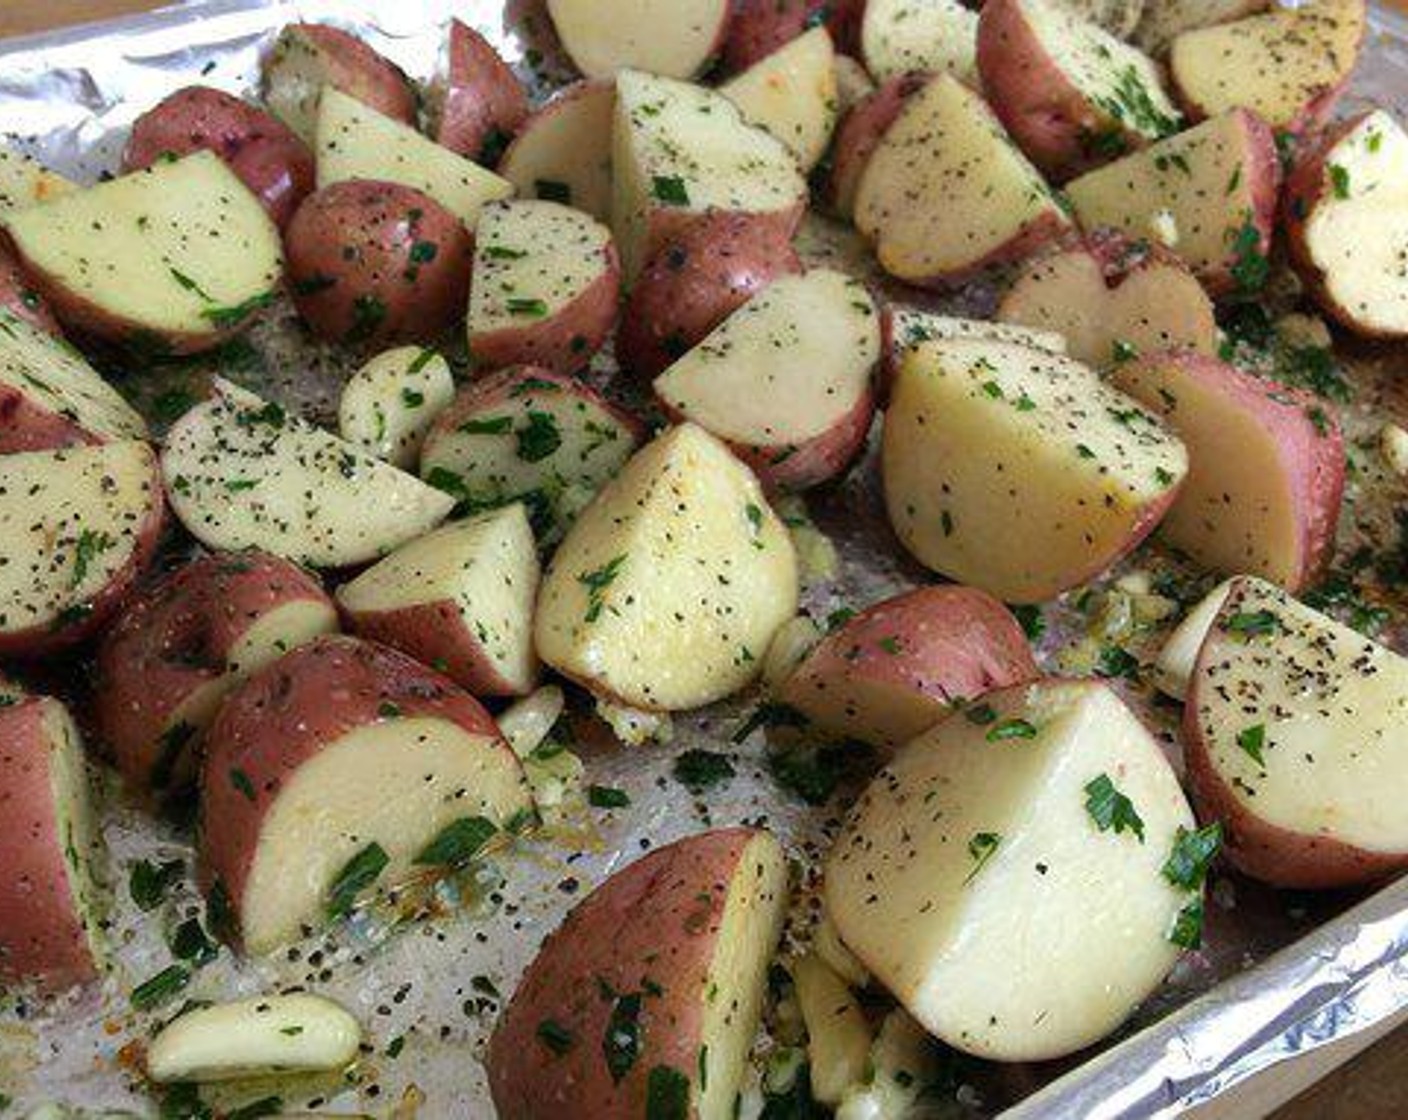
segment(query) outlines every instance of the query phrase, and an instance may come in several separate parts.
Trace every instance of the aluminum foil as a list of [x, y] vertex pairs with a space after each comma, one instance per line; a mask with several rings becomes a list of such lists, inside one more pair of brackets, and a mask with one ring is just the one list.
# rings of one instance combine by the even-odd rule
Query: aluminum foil
[[[265, 960], [241, 961], [226, 950], [197, 971], [181, 999], [214, 999], [301, 986], [340, 999], [360, 1017], [368, 1034], [362, 1057], [347, 1077], [236, 1088], [206, 1098], [223, 1110], [276, 1094], [288, 1109], [434, 1118], [493, 1116], [479, 1056], [495, 1015], [539, 943], [577, 898], [645, 849], [710, 826], [761, 822], [779, 833], [797, 859], [799, 889], [788, 944], [801, 945], [815, 916], [816, 864], [860, 779], [847, 777], [826, 804], [812, 807], [778, 781], [775, 750], [758, 731], [734, 740], [759, 698], [751, 695], [675, 720], [670, 742], [628, 749], [611, 741], [578, 694], [573, 748], [586, 763], [588, 781], [625, 788], [632, 803], [624, 810], [571, 809], [554, 827], [429, 892], [361, 911], [346, 925]], [[1408, 881], [1371, 895], [1278, 893], [1220, 872], [1211, 884], [1206, 940], [1109, 1044], [1065, 1062], [1000, 1066], [951, 1057], [952, 1115], [1143, 1117], [1173, 1115], [1311, 1050], [1369, 1029], [1408, 1005]], [[179, 86], [197, 81], [246, 95], [257, 91], [260, 55], [284, 22], [327, 20], [352, 29], [423, 82], [439, 71], [445, 21], [453, 14], [485, 32], [541, 96], [568, 76], [534, 1], [214, 0], [111, 23], [8, 42], [0, 48], [0, 133], [61, 171], [88, 182], [114, 169], [133, 117]], [[137, 808], [106, 778], [102, 802], [115, 906], [109, 929], [116, 963], [104, 984], [48, 1004], [13, 993], [0, 998], [0, 1090], [16, 1116], [45, 1101], [154, 1115], [156, 1106], [137, 1073], [142, 1043], [181, 1001], [141, 1015], [130, 1007], [131, 989], [172, 962], [166, 940], [177, 924], [204, 911], [187, 876], [163, 906], [143, 914], [128, 897], [127, 874], [133, 860], [191, 860], [189, 830]], [[194, 393], [217, 371], [326, 421], [353, 358], [310, 341], [288, 308], [279, 308], [242, 343], [209, 358], [168, 365], [105, 363], [104, 371], [159, 423], [173, 395]], [[816, 531], [801, 530], [811, 561], [804, 602], [817, 617], [927, 581], [891, 537], [876, 493], [873, 454], [844, 483], [807, 498]], [[1345, 358], [1355, 402], [1342, 408], [1354, 466], [1340, 552], [1393, 548], [1402, 486], [1379, 465], [1372, 448], [1382, 419], [1408, 415], [1395, 375], [1408, 372], [1403, 352], [1358, 351]], [[1087, 670], [1092, 615], [1122, 601], [1115, 580], [1163, 573], [1192, 596], [1209, 584], [1147, 547], [1089, 596], [1046, 607], [1042, 659], [1054, 668]], [[1368, 98], [1403, 111], [1408, 94], [1408, 20], [1379, 10], [1349, 104]], [[865, 274], [889, 295], [916, 299], [877, 278], [853, 235], [811, 219], [801, 239], [805, 255]], [[689, 748], [727, 753], [736, 773], [725, 785], [696, 797], [674, 775], [674, 760]], [[1138, 679], [1116, 684], [1157, 729], [1177, 764], [1176, 711]], [[1374, 598], [1391, 616], [1382, 638], [1404, 649], [1408, 605], [1387, 585]], [[33, 681], [82, 703], [87, 668], [80, 662]], [[1147, 662], [1173, 617], [1130, 634], [1126, 648]], [[616, 393], [609, 353], [596, 362], [594, 376]], [[980, 289], [949, 305], [980, 309], [992, 296]]]

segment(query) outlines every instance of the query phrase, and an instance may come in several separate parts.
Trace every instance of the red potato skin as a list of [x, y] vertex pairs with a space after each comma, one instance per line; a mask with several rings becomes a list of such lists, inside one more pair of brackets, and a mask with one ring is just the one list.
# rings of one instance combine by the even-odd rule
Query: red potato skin
[[[517, 1120], [561, 1120], [566, 1117], [644, 1117], [649, 1070], [662, 1064], [693, 1075], [699, 1064], [698, 1048], [709, 969], [723, 915], [730, 877], [757, 831], [739, 826], [693, 836], [656, 850], [610, 878], [579, 903], [545, 941], [523, 977], [490, 1042], [486, 1062], [492, 1096], [499, 1114]], [[642, 992], [646, 977], [658, 984], [664, 994], [641, 999], [641, 1053], [621, 1080], [614, 1083], [600, 1048], [616, 1000], [602, 997], [603, 988], [622, 994]], [[568, 1030], [575, 1043], [559, 1056], [537, 1032], [546, 1019]]]
[[[972, 700], [991, 690], [1033, 681], [1042, 676], [1021, 626], [1003, 604], [984, 591], [958, 584], [923, 587], [872, 605], [823, 639], [784, 682], [777, 698], [815, 721], [813, 699], [829, 692], [845, 693], [852, 682], [863, 681], [929, 700], [927, 716], [887, 745], [898, 746], [940, 720], [960, 701]], [[900, 649], [892, 654], [887, 646], [897, 642]]]
[[925, 86], [929, 76], [920, 72], [894, 76], [847, 111], [838, 128], [832, 146], [831, 171], [827, 180], [825, 193], [827, 204], [838, 214], [849, 219], [862, 175], [874, 152], [910, 97]]
[[724, 66], [732, 73], [741, 72], [800, 36], [819, 21], [823, 21], [833, 42], [840, 53], [852, 53], [858, 44], [864, 0], [736, 0], [724, 48]]
[[434, 600], [390, 610], [352, 611], [344, 606], [341, 612], [346, 629], [355, 635], [402, 651], [424, 664], [433, 664], [438, 670], [474, 696], [520, 696], [529, 691], [514, 686], [499, 673], [468, 626], [455, 603], [448, 600]]
[[569, 303], [547, 318], [526, 322], [522, 325], [469, 335], [469, 348], [475, 364], [482, 368], [497, 369], [520, 364], [537, 366], [561, 373], [574, 373], [586, 367], [605, 342], [616, 321], [621, 289], [621, 273], [619, 257], [614, 243], [608, 241], [603, 250], [602, 270], [598, 278]]
[[[1245, 181], [1254, 184], [1250, 220], [1261, 233], [1258, 251], [1263, 256], [1269, 256], [1281, 194], [1282, 166], [1273, 130], [1265, 121], [1248, 109], [1235, 109], [1247, 138], [1248, 157], [1243, 166]], [[1223, 266], [1211, 274], [1199, 276], [1209, 294], [1216, 297], [1235, 292], [1239, 289], [1233, 273], [1238, 258], [1230, 253]]]
[[136, 120], [123, 157], [123, 173], [142, 169], [170, 155], [183, 156], [199, 150], [209, 150], [219, 156], [262, 203], [272, 220], [283, 229], [303, 199], [315, 188], [315, 166], [311, 151], [290, 129], [267, 112], [217, 89], [192, 85], [176, 91]]
[[[162, 789], [193, 776], [196, 728], [175, 757], [163, 763], [161, 742], [179, 708], [199, 689], [220, 679], [228, 671], [228, 656], [249, 628], [275, 609], [299, 601], [323, 603], [331, 614], [334, 606], [315, 578], [287, 560], [254, 550], [208, 555], [194, 560], [139, 598], [105, 636], [98, 650], [94, 714], [101, 735], [119, 771], [139, 790]], [[159, 765], [167, 771], [165, 781], [157, 772]]]
[[[289, 281], [297, 309], [317, 335], [330, 341], [384, 345], [396, 342], [434, 340], [463, 317], [467, 303], [473, 254], [473, 239], [456, 217], [428, 196], [404, 185], [372, 180], [356, 180], [332, 184], [307, 197], [284, 233]], [[417, 245], [432, 244], [435, 252], [429, 260], [416, 261]]]
[[0, 454], [7, 454], [95, 444], [103, 441], [72, 420], [39, 405], [23, 393], [11, 386], [0, 386]]
[[436, 136], [438, 143], [484, 166], [493, 166], [529, 114], [527, 94], [513, 71], [481, 35], [457, 19], [452, 19], [449, 34], [449, 63], [446, 89]]
[[676, 240], [660, 249], [649, 261], [632, 290], [622, 314], [615, 350], [623, 366], [640, 379], [652, 379], [705, 337], [729, 315], [775, 279], [802, 272], [801, 261], [791, 243], [791, 230], [758, 223], [743, 214], [715, 214], [698, 221]]
[[1022, 226], [1012, 239], [961, 269], [909, 281], [914, 286], [941, 292], [949, 292], [975, 281], [989, 279], [1014, 265], [1020, 264], [1041, 250], [1067, 248], [1079, 244], [1080, 234], [1065, 216], [1052, 212], [1047, 212]]
[[[0, 232], [0, 308], [9, 311], [18, 318], [55, 337], [62, 338], [63, 333], [58, 321], [46, 300], [29, 282], [18, 262]], [[4, 419], [4, 400], [0, 395], [0, 422]], [[0, 428], [0, 443], [4, 437], [3, 428]]]
[[97, 971], [70, 887], [51, 785], [49, 756], [52, 749], [44, 724], [47, 709], [57, 701], [33, 696], [0, 711], [0, 822], [0, 862], [6, 870], [0, 876], [0, 980], [10, 983], [36, 978], [44, 991], [56, 992], [95, 978]]
[[[207, 892], [222, 888], [238, 915], [263, 824], [283, 785], [305, 762], [354, 729], [389, 718], [382, 713], [383, 705], [392, 704], [402, 718], [429, 717], [453, 722], [472, 735], [494, 740], [496, 748], [513, 755], [493, 719], [475, 699], [438, 673], [385, 646], [341, 636], [323, 636], [295, 650], [251, 676], [225, 702], [207, 734], [201, 786], [200, 873]], [[254, 790], [253, 799], [239, 790], [227, 775], [235, 768], [247, 775]]]
[[303, 36], [320, 54], [327, 69], [327, 83], [392, 119], [411, 125], [416, 123], [417, 109], [414, 89], [403, 71], [359, 38], [336, 27], [318, 23], [295, 23], [285, 29]]

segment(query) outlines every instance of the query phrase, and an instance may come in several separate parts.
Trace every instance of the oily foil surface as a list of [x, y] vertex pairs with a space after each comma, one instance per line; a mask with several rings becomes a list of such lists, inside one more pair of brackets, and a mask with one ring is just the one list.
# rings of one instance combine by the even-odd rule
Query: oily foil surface
[[[0, 996], [0, 1113], [18, 1116], [47, 1101], [156, 1116], [157, 1106], [138, 1075], [142, 1042], [186, 1000], [221, 999], [278, 989], [310, 989], [345, 1002], [366, 1026], [364, 1053], [350, 1076], [254, 1085], [206, 1095], [221, 1110], [277, 1094], [286, 1108], [399, 1117], [492, 1117], [480, 1055], [497, 1011], [541, 941], [577, 898], [646, 849], [712, 826], [746, 822], [774, 828], [795, 856], [798, 892], [787, 944], [801, 946], [816, 915], [816, 866], [864, 774], [851, 777], [826, 804], [812, 807], [779, 783], [764, 733], [733, 741], [760, 698], [749, 695], [675, 720], [670, 742], [631, 748], [616, 744], [576, 694], [570, 726], [589, 781], [627, 790], [632, 802], [625, 810], [569, 809], [556, 825], [450, 881], [357, 913], [347, 925], [264, 960], [241, 961], [223, 949], [176, 999], [148, 1014], [131, 1010], [131, 989], [172, 963], [167, 940], [179, 923], [204, 913], [188, 874], [162, 906], [143, 914], [127, 894], [133, 861], [191, 860], [190, 829], [139, 810], [109, 778], [100, 778], [115, 967], [101, 986], [48, 1003], [18, 992]], [[1206, 939], [1114, 1040], [1092, 1052], [1058, 1063], [1000, 1066], [953, 1058], [949, 1093], [935, 1111], [953, 1116], [1138, 1117], [1173, 1115], [1301, 1053], [1368, 1029], [1408, 1005], [1408, 880], [1371, 895], [1278, 893], [1224, 872], [1210, 883]], [[180, 85], [199, 81], [242, 94], [257, 91], [260, 55], [286, 21], [327, 20], [356, 31], [423, 83], [438, 73], [445, 21], [456, 15], [486, 34], [542, 97], [568, 76], [537, 0], [428, 0], [393, 5], [364, 0], [215, 0], [89, 28], [12, 41], [0, 48], [0, 134], [64, 172], [87, 182], [116, 169], [126, 132], [137, 114]], [[276, 309], [244, 340], [208, 358], [168, 365], [129, 359], [99, 364], [161, 428], [219, 372], [327, 423], [356, 357], [310, 341], [287, 306]], [[838, 607], [858, 607], [931, 578], [906, 559], [889, 531], [878, 496], [873, 449], [846, 481], [807, 496], [817, 532], [801, 530], [810, 565], [804, 604], [819, 620]], [[1383, 467], [1376, 440], [1384, 419], [1408, 420], [1408, 403], [1397, 382], [1408, 369], [1404, 351], [1339, 348], [1354, 399], [1337, 407], [1346, 426], [1352, 470], [1341, 536], [1341, 562], [1367, 546], [1377, 556], [1397, 556], [1403, 484]], [[1212, 585], [1148, 546], [1098, 585], [1096, 598], [1074, 595], [1043, 610], [1042, 663], [1071, 671], [1092, 669], [1089, 631], [1121, 606], [1116, 580], [1163, 574], [1188, 599]], [[1403, 111], [1408, 100], [1408, 21], [1380, 10], [1346, 110], [1369, 99]], [[803, 255], [870, 277], [886, 295], [981, 314], [992, 292], [977, 289], [945, 301], [898, 289], [877, 275], [852, 234], [814, 217], [802, 232]], [[675, 758], [690, 748], [727, 753], [736, 772], [728, 783], [695, 797], [674, 775]], [[1115, 684], [1162, 734], [1177, 765], [1176, 708], [1155, 698], [1144, 674]], [[1371, 592], [1384, 622], [1379, 638], [1405, 650], [1408, 605], [1386, 579]], [[28, 682], [82, 703], [90, 667], [80, 660], [32, 673]], [[1120, 637], [1125, 649], [1147, 665], [1177, 614]], [[608, 353], [596, 360], [592, 376], [627, 400]]]

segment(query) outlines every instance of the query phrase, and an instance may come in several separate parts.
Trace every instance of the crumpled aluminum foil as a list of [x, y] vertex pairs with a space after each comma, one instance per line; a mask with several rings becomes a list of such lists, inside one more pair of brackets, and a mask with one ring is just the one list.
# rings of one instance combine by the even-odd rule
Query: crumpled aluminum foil
[[[802, 942], [815, 912], [815, 866], [843, 812], [846, 794], [817, 810], [778, 788], [762, 733], [731, 742], [758, 699], [750, 695], [676, 720], [670, 743], [628, 749], [590, 732], [576, 742], [591, 781], [628, 790], [629, 809], [580, 811], [549, 834], [436, 890], [424, 903], [431, 916], [393, 931], [385, 910], [360, 911], [349, 924], [266, 960], [240, 961], [227, 952], [197, 971], [183, 998], [213, 999], [302, 986], [342, 1000], [366, 1024], [367, 1046], [352, 1076], [207, 1095], [221, 1109], [278, 1094], [286, 1107], [399, 1117], [491, 1117], [480, 1054], [496, 1011], [540, 942], [577, 898], [644, 849], [717, 824], [763, 823], [777, 831], [797, 858], [800, 890], [790, 938]], [[1185, 958], [1168, 982], [1106, 1048], [1064, 1062], [1011, 1066], [956, 1062], [952, 1115], [1110, 1118], [1172, 1116], [1317, 1047], [1370, 1029], [1408, 1004], [1408, 881], [1391, 886], [1353, 906], [1355, 896], [1278, 893], [1229, 875], [1217, 875], [1211, 892], [1205, 948]], [[89, 181], [116, 168], [126, 131], [135, 116], [174, 88], [196, 81], [244, 94], [257, 90], [260, 55], [280, 26], [295, 19], [328, 20], [355, 31], [423, 82], [439, 71], [445, 21], [457, 15], [487, 35], [542, 95], [567, 75], [560, 58], [539, 39], [546, 18], [537, 0], [424, 0], [395, 4], [365, 0], [213, 0], [101, 25], [16, 40], [0, 46], [0, 134], [64, 172]], [[0, 1088], [15, 1115], [48, 1101], [152, 1115], [156, 1109], [136, 1074], [141, 1043], [177, 1004], [143, 1015], [130, 1011], [130, 990], [172, 961], [165, 939], [176, 924], [203, 911], [188, 879], [161, 909], [141, 914], [126, 893], [127, 868], [133, 860], [191, 859], [188, 834], [135, 808], [109, 782], [104, 795], [104, 833], [112, 852], [114, 970], [102, 986], [47, 1005], [12, 994], [0, 998]], [[106, 367], [124, 392], [150, 412], [160, 412], [161, 395], [221, 372], [321, 419], [329, 419], [349, 357], [309, 341], [288, 309], [280, 309], [236, 351], [174, 367]], [[804, 599], [816, 618], [927, 581], [898, 549], [876, 499], [873, 456], [840, 485], [808, 500], [811, 514], [836, 551], [814, 569]], [[1408, 97], [1408, 19], [1380, 9], [1350, 102], [1365, 97], [1402, 110]], [[1354, 363], [1360, 403], [1344, 413], [1349, 440], [1368, 441], [1384, 416], [1408, 417], [1393, 375], [1405, 372], [1403, 356], [1379, 352]], [[1357, 472], [1360, 512], [1345, 549], [1366, 533], [1383, 541], [1402, 487], [1367, 459]], [[691, 747], [728, 752], [737, 772], [732, 781], [703, 797], [692, 796], [673, 776], [674, 758]], [[818, 220], [803, 230], [803, 255], [863, 272], [884, 289], [853, 237]], [[1048, 607], [1043, 657], [1059, 665], [1085, 621], [1074, 604]], [[1174, 715], [1144, 689], [1119, 681], [1128, 699], [1173, 743]], [[48, 686], [81, 700], [85, 672], [81, 666]], [[1160, 643], [1157, 628], [1139, 638], [1146, 659]], [[956, 306], [980, 306], [991, 293], [966, 293]], [[597, 376], [610, 381], [610, 356], [598, 362]]]

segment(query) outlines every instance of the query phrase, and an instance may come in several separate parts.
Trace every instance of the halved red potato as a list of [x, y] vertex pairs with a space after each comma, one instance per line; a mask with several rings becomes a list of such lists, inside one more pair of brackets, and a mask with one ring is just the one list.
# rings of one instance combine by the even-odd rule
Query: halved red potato
[[147, 437], [146, 421], [71, 347], [66, 346], [43, 331], [0, 308], [0, 454]]
[[780, 939], [788, 901], [786, 857], [776, 839], [763, 830], [739, 827], [697, 834], [656, 850], [611, 877], [578, 904], [544, 944], [518, 986], [489, 1044], [487, 1064], [492, 1097], [500, 1114], [520, 1120], [644, 1115], [723, 1120], [732, 1117], [763, 1006], [769, 965]]
[[652, 382], [655, 395], [672, 419], [692, 421], [721, 439], [770, 487], [797, 490], [820, 484], [844, 472], [864, 444], [875, 409], [870, 377], [881, 352], [878, 311], [863, 282], [830, 269], [815, 269], [803, 275], [779, 278], [743, 305]]
[[72, 645], [98, 630], [114, 614], [157, 550], [164, 522], [162, 481], [155, 451], [142, 441], [122, 440], [102, 444], [0, 455], [0, 540], [4, 540], [4, 563], [0, 565], [0, 657], [36, 658]]
[[[1173, 846], [1193, 827], [1193, 815], [1159, 744], [1110, 688], [1101, 682], [1052, 680], [1006, 688], [942, 722], [898, 753], [862, 795], [833, 846], [824, 871], [825, 907], [846, 946], [932, 1035], [965, 1052], [1002, 1061], [1051, 1059], [1077, 1051], [1110, 1033], [1156, 988], [1177, 961], [1187, 915], [1200, 912], [1200, 876], [1185, 889], [1169, 881], [1162, 870]], [[1118, 898], [1118, 921], [1092, 898]]]
[[875, 603], [823, 638], [776, 690], [776, 699], [802, 713], [811, 725], [828, 734], [885, 747], [898, 747], [926, 730], [956, 708], [994, 689], [1033, 680], [1040, 675], [1020, 624], [1002, 604], [983, 591], [957, 584], [922, 588]]
[[70, 180], [45, 166], [37, 160], [15, 149], [0, 146], [0, 216], [80, 188]]
[[1058, 0], [991, 0], [983, 5], [977, 39], [977, 59], [985, 96], [1018, 145], [1046, 173], [1061, 180], [1176, 132], [1182, 123], [1179, 112], [1164, 90], [1157, 67], [1147, 56], [1092, 22], [1081, 18]]
[[1171, 81], [1188, 115], [1197, 121], [1236, 108], [1250, 109], [1273, 128], [1299, 132], [1311, 129], [1327, 118], [1345, 88], [1356, 63], [1366, 29], [1365, 0], [1316, 0], [1300, 7], [1283, 8], [1232, 22], [1185, 32], [1173, 40], [1169, 57]]
[[27, 276], [66, 326], [120, 344], [183, 355], [209, 349], [241, 330], [275, 296], [284, 265], [278, 230], [258, 200], [214, 153], [202, 151], [15, 211], [3, 220]]
[[1186, 31], [1223, 24], [1265, 11], [1271, 6], [1271, 0], [1145, 0], [1139, 22], [1131, 40], [1151, 56], [1159, 57], [1165, 55], [1174, 38]]
[[790, 236], [802, 216], [807, 195], [806, 183], [788, 149], [771, 135], [748, 124], [733, 104], [720, 93], [683, 82], [634, 71], [623, 71], [618, 77], [613, 139], [613, 225], [627, 280], [632, 282], [652, 255], [702, 216], [719, 211], [747, 215], [758, 229], [780, 229]]
[[1203, 645], [1191, 679], [1183, 724], [1189, 780], [1201, 817], [1223, 821], [1229, 860], [1246, 874], [1284, 888], [1335, 888], [1380, 880], [1408, 866], [1408, 828], [1401, 810], [1408, 784], [1400, 747], [1408, 736], [1408, 664], [1401, 656], [1298, 602], [1277, 587], [1252, 577], [1235, 578]]
[[605, 78], [629, 68], [667, 77], [685, 79], [704, 71], [723, 47], [731, 14], [731, 0], [547, 0], [547, 10], [562, 47], [581, 73], [590, 78]]
[[495, 165], [530, 111], [527, 93], [512, 70], [483, 36], [458, 19], [451, 19], [448, 40], [448, 68], [435, 137], [439, 144], [484, 166]]
[[875, 81], [882, 82], [910, 73], [947, 73], [970, 85], [976, 82], [976, 50], [979, 15], [956, 0], [866, 0], [860, 31], [861, 58]]
[[911, 96], [925, 88], [928, 79], [924, 73], [907, 73], [891, 78], [856, 103], [842, 119], [832, 146], [831, 168], [826, 187], [828, 203], [840, 217], [851, 219], [861, 178], [871, 157]]
[[62, 337], [62, 329], [49, 304], [39, 292], [32, 287], [23, 270], [10, 251], [0, 242], [0, 313], [23, 321], [56, 338]]
[[790, 231], [774, 225], [761, 227], [746, 215], [722, 213], [703, 217], [657, 251], [646, 264], [623, 310], [615, 347], [616, 355], [626, 369], [642, 378], [653, 378], [702, 340], [739, 307], [779, 277], [801, 273], [801, 262], [792, 244]]
[[613, 405], [583, 381], [532, 367], [514, 367], [469, 384], [439, 417], [425, 439], [420, 460], [421, 477], [453, 496], [470, 511], [521, 501], [528, 507], [538, 532], [549, 540], [556, 538], [646, 438], [647, 429], [636, 417]]
[[228, 902], [246, 950], [262, 954], [346, 913], [364, 890], [397, 885], [430, 866], [429, 845], [457, 822], [481, 818], [500, 829], [532, 806], [519, 761], [479, 702], [438, 674], [393, 649], [351, 638], [324, 636], [289, 653], [250, 678], [226, 700], [208, 733], [201, 780], [200, 868], [206, 889]]
[[101, 856], [102, 839], [93, 804], [93, 793], [77, 726], [62, 704], [48, 697], [30, 697], [0, 708], [0, 979], [7, 984], [36, 980], [44, 991], [55, 992], [96, 977], [105, 957], [99, 907], [99, 891], [91, 864]]
[[520, 364], [533, 365], [565, 374], [585, 368], [606, 340], [616, 319], [620, 288], [620, 265], [609, 228], [584, 213], [551, 201], [525, 200], [493, 203], [484, 208], [476, 234], [467, 324], [470, 355], [476, 366], [492, 370]]
[[564, 88], [525, 120], [502, 158], [497, 172], [514, 186], [519, 198], [538, 198], [569, 205], [603, 221], [610, 221], [612, 188], [612, 133], [616, 94], [613, 80], [580, 81]]
[[373, 560], [436, 526], [453, 509], [452, 499], [410, 475], [240, 387], [216, 378], [212, 396], [183, 415], [168, 432], [161, 464], [173, 509], [186, 528], [207, 547], [219, 550], [260, 549], [313, 567], [344, 567]]
[[785, 526], [769, 506], [757, 479], [718, 440], [691, 423], [668, 430], [631, 458], [576, 521], [545, 572], [534, 622], [538, 654], [552, 667], [610, 701], [646, 711], [694, 709], [736, 692], [756, 678], [773, 634], [796, 613], [798, 590], [797, 558]]
[[854, 45], [865, 0], [736, 0], [723, 53], [724, 64], [730, 73], [741, 72], [816, 27], [824, 27], [838, 50], [851, 50]]
[[448, 362], [438, 353], [421, 347], [409, 346], [386, 351], [365, 362], [344, 384], [339, 401], [338, 430], [341, 438], [402, 469], [412, 469], [418, 461], [424, 438], [439, 414], [452, 402], [456, 389]]
[[888, 400], [890, 388], [907, 353], [918, 344], [933, 340], [962, 339], [988, 339], [1019, 344], [1028, 348], [1060, 355], [1068, 351], [1065, 337], [1051, 331], [1000, 322], [943, 315], [906, 305], [891, 303], [884, 307], [881, 317], [882, 345], [881, 363], [877, 389], [881, 403]]
[[1070, 229], [1070, 221], [1054, 194], [1010, 139], [984, 100], [946, 73], [932, 78], [924, 89], [908, 99], [868, 161], [857, 189], [854, 212], [856, 228], [875, 243], [880, 264], [894, 277], [923, 286], [947, 287], [962, 283], [994, 267], [1019, 260]]
[[1081, 245], [1054, 252], [1029, 264], [1005, 294], [997, 311], [998, 319], [1036, 329], [1056, 332], [1065, 338], [1071, 356], [1098, 369], [1140, 354], [1171, 349], [1186, 349], [1211, 356], [1217, 354], [1220, 336], [1211, 300], [1183, 261], [1163, 246], [1146, 240], [1135, 241], [1112, 231], [1096, 231]]
[[318, 23], [296, 23], [285, 26], [263, 64], [263, 99], [268, 108], [306, 142], [312, 144], [320, 94], [325, 87], [337, 89], [386, 116], [410, 124], [416, 120], [416, 96], [406, 74], [363, 41], [341, 29]]
[[473, 232], [484, 204], [513, 195], [513, 186], [501, 177], [425, 137], [411, 126], [378, 113], [354, 98], [331, 89], [325, 91], [319, 106], [316, 129], [317, 184], [320, 189], [349, 180], [371, 180], [401, 184], [429, 196], [460, 220], [468, 231]]
[[762, 128], [786, 145], [804, 172], [818, 164], [827, 147], [837, 120], [837, 85], [834, 48], [824, 27], [814, 27], [720, 86], [718, 90], [738, 106], [747, 122]]
[[197, 767], [197, 742], [226, 695], [248, 675], [312, 638], [337, 629], [337, 610], [316, 579], [286, 560], [253, 550], [200, 556], [136, 599], [103, 638], [98, 650], [94, 713], [101, 736], [117, 767], [137, 789], [165, 793], [182, 790], [193, 781]]
[[1264, 279], [1280, 184], [1280, 161], [1271, 129], [1253, 113], [1239, 108], [1072, 180], [1065, 189], [1079, 222], [1087, 231], [1109, 226], [1134, 238], [1160, 241], [1184, 260], [1212, 295], [1258, 291]]
[[1188, 456], [1179, 440], [1137, 402], [1105, 384], [1093, 370], [1068, 358], [988, 339], [927, 342], [911, 349], [901, 365], [885, 420], [882, 456], [885, 494], [891, 523], [904, 546], [925, 566], [1014, 603], [1040, 603], [1089, 580], [1136, 546], [1156, 526], [1175, 499], [1188, 468]]
[[1187, 612], [1165, 641], [1155, 661], [1153, 674], [1154, 682], [1162, 693], [1181, 702], [1185, 700], [1189, 684], [1200, 650], [1217, 615], [1230, 590], [1233, 580], [1227, 580], [1217, 586]]
[[520, 696], [529, 694], [537, 682], [538, 664], [532, 641], [532, 616], [540, 572], [534, 538], [523, 505], [514, 504], [466, 520], [454, 522], [403, 546], [337, 590], [337, 601], [353, 633], [394, 647], [435, 668], [476, 696]]
[[303, 198], [314, 188], [315, 170], [311, 150], [286, 125], [266, 111], [218, 89], [199, 85], [184, 87], [164, 99], [136, 119], [123, 154], [123, 173], [143, 169], [157, 162], [207, 149], [220, 157], [259, 200], [277, 226], [284, 227]]
[[286, 233], [290, 289], [299, 312], [319, 337], [352, 345], [434, 340], [461, 320], [468, 299], [473, 257], [473, 239], [459, 219], [427, 194], [395, 182], [353, 179], [326, 186], [308, 197], [293, 218]]
[[1315, 583], [1332, 555], [1345, 475], [1345, 449], [1339, 424], [1315, 395], [1258, 378], [1216, 358], [1183, 352], [1158, 354], [1114, 368], [1110, 376], [1116, 387], [1138, 399], [1177, 433], [1189, 449], [1191, 467], [1185, 485], [1161, 525], [1162, 537], [1206, 568], [1227, 574], [1246, 573], [1265, 577], [1294, 592]]
[[1349, 330], [1374, 338], [1401, 338], [1408, 334], [1408, 278], [1402, 263], [1408, 248], [1408, 135], [1389, 113], [1375, 109], [1329, 129], [1299, 160], [1288, 181], [1285, 206], [1287, 238], [1295, 264], [1323, 308]]

